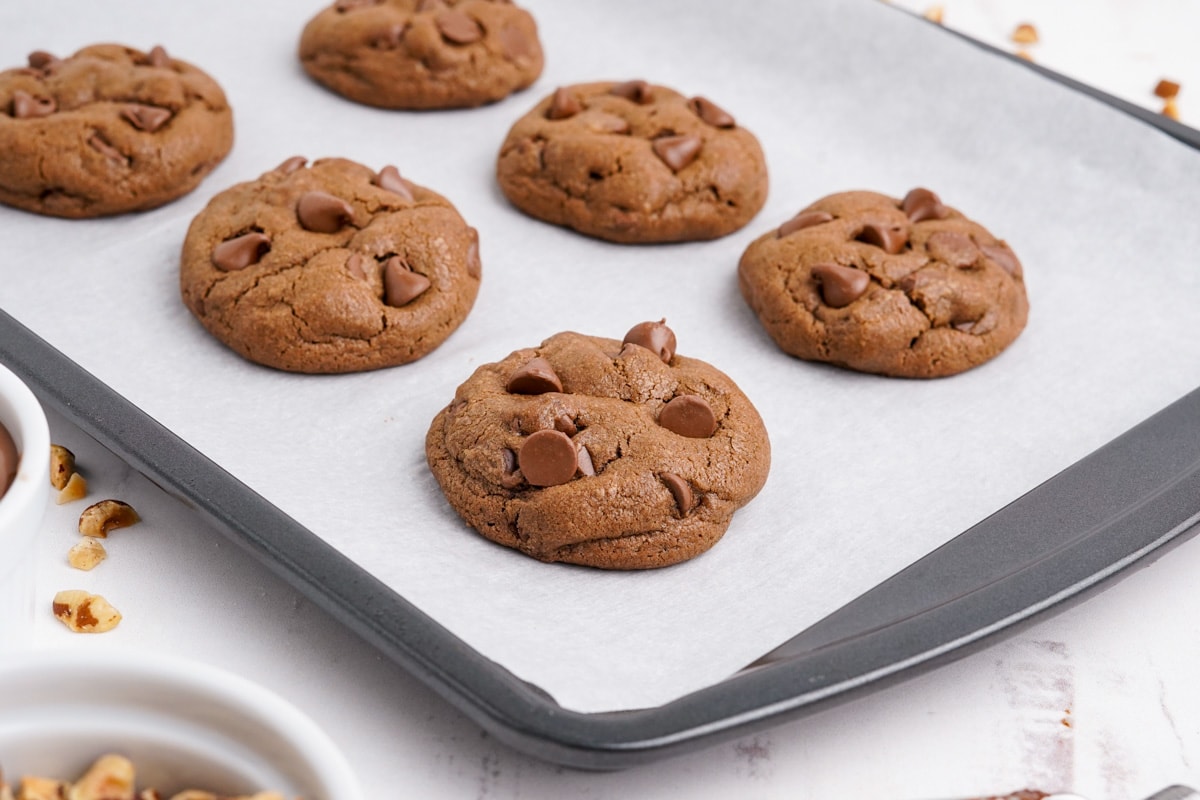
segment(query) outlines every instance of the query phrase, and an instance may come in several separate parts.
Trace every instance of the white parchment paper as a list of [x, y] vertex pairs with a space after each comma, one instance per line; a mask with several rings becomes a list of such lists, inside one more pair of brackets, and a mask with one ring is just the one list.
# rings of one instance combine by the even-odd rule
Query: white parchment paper
[[[157, 45], [206, 69], [222, 83], [236, 112], [237, 140], [232, 156], [191, 196], [151, 213], [94, 221], [63, 221], [0, 208], [0, 306], [483, 653], [574, 709], [589, 711], [652, 706], [715, 683], [1200, 383], [1200, 156], [1148, 127], [880, 3], [830, 0], [526, 2], [540, 23], [548, 54], [546, 74], [531, 90], [484, 109], [416, 114], [368, 109], [340, 99], [307, 80], [294, 57], [299, 31], [323, 0], [216, 0], [159, 4], [120, 0], [97, 4], [44, 0], [0, 9], [0, 63], [19, 65], [34, 48], [65, 54], [97, 40]], [[656, 572], [612, 573], [540, 563], [488, 543], [459, 522], [424, 465], [423, 439], [428, 423], [475, 367], [565, 329], [619, 338], [635, 322], [662, 317], [677, 331], [680, 353], [705, 359], [733, 376], [757, 405], [770, 431], [775, 461], [766, 487], [712, 551], [686, 564]], [[407, 177], [444, 193], [481, 233], [485, 280], [474, 312], [444, 346], [417, 364], [354, 376], [297, 376], [248, 364], [206, 335], [178, 300], [177, 257], [188, 223], [212, 195], [296, 155], [349, 157], [377, 167], [395, 163]], [[1028, 329], [1002, 357], [970, 373], [932, 382], [892, 380], [801, 362], [777, 351], [736, 292], [735, 265], [747, 243], [825, 193], [862, 187], [898, 195], [924, 185], [1010, 243], [1024, 263], [1032, 308]], [[555, 86], [587, 80], [643, 78], [714, 99], [761, 138], [772, 174], [768, 206], [746, 229], [717, 242], [647, 247], [609, 245], [528, 219], [507, 205], [493, 181], [494, 158], [509, 125]]]

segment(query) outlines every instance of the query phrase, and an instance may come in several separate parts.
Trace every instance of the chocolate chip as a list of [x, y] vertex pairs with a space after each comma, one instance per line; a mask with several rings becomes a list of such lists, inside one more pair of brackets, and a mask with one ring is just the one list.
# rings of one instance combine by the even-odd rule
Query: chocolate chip
[[537, 55], [538, 49], [535, 45], [535, 41], [521, 28], [515, 25], [508, 25], [501, 29], [499, 37], [502, 52], [505, 58], [514, 62], [524, 62], [531, 61]]
[[569, 415], [564, 414], [560, 414], [555, 418], [554, 425], [555, 429], [569, 436], [574, 436], [578, 431], [578, 427]]
[[296, 214], [301, 226], [310, 231], [324, 233], [335, 233], [353, 220], [353, 209], [344, 200], [324, 192], [310, 191], [300, 197], [296, 207]]
[[387, 165], [372, 180], [373, 184], [383, 189], [399, 196], [408, 201], [414, 201], [414, 197], [408, 183], [403, 179], [395, 166]]
[[165, 49], [161, 46], [156, 46], [147, 54], [146, 61], [150, 66], [161, 68], [171, 66], [171, 60]]
[[53, 98], [41, 97], [36, 97], [22, 90], [16, 90], [13, 94], [11, 105], [11, 115], [17, 119], [28, 119], [45, 117], [54, 113], [57, 109], [57, 103]]
[[686, 167], [696, 159], [703, 145], [703, 140], [697, 135], [675, 135], [656, 138], [652, 142], [653, 149], [656, 154], [673, 172], [677, 172]]
[[476, 279], [481, 277], [482, 264], [481, 263], [478, 231], [471, 227], [470, 232], [472, 241], [468, 249], [466, 268], [469, 276]]
[[211, 260], [214, 266], [223, 271], [227, 272], [240, 270], [259, 262], [264, 255], [272, 249], [270, 239], [264, 234], [260, 232], [250, 232], [222, 242], [215, 247], [211, 256]]
[[438, 13], [435, 19], [435, 23], [439, 30], [443, 39], [450, 43], [463, 45], [473, 43], [482, 39], [484, 34], [482, 27], [476, 20], [465, 13], [455, 9], [448, 9]]
[[594, 477], [596, 472], [590, 453], [585, 446], [580, 446], [577, 451], [577, 458], [578, 462], [577, 471], [581, 476]]
[[926, 239], [926, 249], [930, 256], [937, 260], [958, 268], [969, 268], [976, 265], [981, 254], [979, 249], [971, 238], [965, 234], [953, 231], [936, 231]]
[[727, 112], [704, 97], [696, 96], [688, 100], [688, 107], [703, 121], [711, 126], [719, 128], [733, 128], [736, 124], [734, 118]]
[[562, 382], [551, 365], [546, 359], [538, 357], [532, 359], [516, 370], [510, 377], [506, 385], [506, 391], [513, 394], [536, 395], [552, 392], [562, 392]]
[[623, 344], [634, 344], [650, 350], [660, 357], [663, 362], [669, 364], [675, 353], [677, 344], [676, 337], [672, 330], [666, 326], [665, 319], [658, 322], [643, 322], [636, 325], [627, 332], [623, 340]]
[[850, 267], [829, 263], [822, 263], [812, 266], [811, 271], [812, 276], [819, 284], [822, 297], [825, 304], [834, 308], [840, 308], [848, 305], [864, 294], [870, 283], [870, 277], [866, 272]]
[[357, 279], [365, 281], [369, 280], [369, 276], [367, 272], [367, 259], [363, 255], [356, 253], [352, 253], [348, 258], [345, 265], [348, 272]]
[[616, 84], [609, 90], [609, 94], [618, 96], [642, 105], [651, 103], [653, 99], [653, 90], [645, 80], [633, 80]]
[[518, 470], [518, 457], [516, 453], [510, 449], [506, 448], [501, 451], [503, 471], [500, 481], [502, 487], [509, 489], [514, 489], [520, 486], [524, 482], [524, 478]]
[[147, 132], [154, 132], [158, 130], [170, 120], [173, 114], [169, 109], [143, 104], [127, 104], [122, 109], [119, 115], [140, 130]]
[[94, 132], [87, 140], [88, 145], [111, 161], [124, 166], [129, 166], [129, 158], [103, 138], [98, 132]]
[[385, 262], [383, 274], [385, 292], [384, 296], [386, 304], [393, 307], [401, 307], [411, 302], [431, 287], [431, 282], [427, 277], [412, 271], [408, 264], [399, 256], [393, 256]]
[[55, 65], [60, 63], [61, 59], [48, 52], [39, 50], [33, 52], [28, 55], [28, 63], [30, 67], [40, 71], [47, 71]]
[[800, 213], [780, 226], [777, 232], [777, 238], [782, 238], [803, 229], [826, 223], [834, 219], [833, 215], [820, 211], [805, 211]]
[[565, 434], [554, 430], [540, 430], [530, 435], [521, 447], [518, 456], [519, 466], [527, 482], [534, 486], [544, 487], [565, 484], [574, 478], [578, 469], [578, 454], [574, 444]]
[[663, 407], [659, 413], [658, 421], [659, 425], [681, 436], [692, 438], [708, 438], [715, 432], [717, 424], [715, 414], [704, 399], [695, 395], [681, 395], [674, 398]]
[[878, 247], [890, 254], [896, 254], [902, 251], [908, 240], [907, 231], [899, 226], [884, 227], [873, 223], [867, 223], [855, 238], [859, 241]]
[[674, 473], [660, 473], [659, 478], [668, 489], [674, 498], [680, 517], [686, 517], [695, 506], [694, 494], [689, 483]]
[[986, 257], [998, 265], [1014, 277], [1021, 277], [1023, 273], [1022, 267], [1014, 252], [1005, 243], [998, 243], [994, 245], [981, 245], [980, 249]]
[[915, 223], [930, 219], [943, 219], [948, 215], [948, 211], [934, 192], [924, 188], [914, 188], [908, 192], [900, 206], [911, 222]]
[[583, 106], [575, 95], [565, 88], [561, 87], [554, 92], [551, 104], [546, 113], [546, 119], [559, 120], [571, 117], [583, 110]]
[[274, 171], [285, 174], [289, 174], [307, 165], [307, 158], [298, 155], [289, 158], [276, 167]]

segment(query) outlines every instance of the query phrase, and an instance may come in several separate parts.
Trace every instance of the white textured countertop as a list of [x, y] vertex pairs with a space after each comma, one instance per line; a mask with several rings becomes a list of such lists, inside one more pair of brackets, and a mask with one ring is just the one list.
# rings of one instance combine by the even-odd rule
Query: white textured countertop
[[[501, 746], [230, 543], [208, 530], [193, 514], [57, 416], [51, 416], [52, 439], [74, 449], [95, 497], [120, 497], [136, 507], [144, 521], [109, 538], [109, 560], [92, 574], [76, 573], [64, 564], [81, 504], [51, 507], [38, 552], [38, 602], [47, 608], [55, 590], [79, 587], [105, 594], [126, 616], [120, 628], [104, 637], [72, 638], [47, 612], [38, 622], [36, 646], [158, 648], [222, 666], [270, 686], [317, 720], [341, 745], [371, 795], [380, 798], [707, 798], [743, 798], [928, 800], [1007, 792], [1022, 788], [1077, 792], [1096, 800], [1137, 800], [1171, 783], [1200, 783], [1200, 688], [1194, 678], [1200, 659], [1200, 602], [1194, 589], [1200, 566], [1200, 544], [1189, 542], [1089, 601], [990, 648], [886, 691], [743, 739], [645, 767], [609, 774], [582, 773], [546, 765]], [[1194, 35], [1200, 28], [1200, 4], [1186, 0], [1129, 1], [944, 0], [944, 24], [1011, 51], [1007, 36], [1018, 22], [1033, 22], [1042, 39], [1028, 48], [1035, 60], [1153, 111], [1162, 107], [1152, 90], [1161, 77], [1184, 85], [1177, 104], [1183, 121], [1198, 124], [1200, 103], [1189, 102], [1200, 83]], [[919, 13], [935, 4], [895, 2]]]

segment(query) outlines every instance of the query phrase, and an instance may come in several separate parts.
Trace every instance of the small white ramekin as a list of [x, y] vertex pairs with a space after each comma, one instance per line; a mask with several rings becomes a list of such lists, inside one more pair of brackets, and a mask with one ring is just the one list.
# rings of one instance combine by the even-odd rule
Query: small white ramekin
[[20, 455], [17, 476], [0, 501], [0, 654], [22, 649], [31, 645], [35, 618], [34, 611], [35, 543], [46, 511], [49, 492], [50, 438], [46, 416], [32, 391], [9, 369], [0, 363], [0, 421], [12, 436]]
[[138, 788], [157, 788], [166, 796], [193, 787], [226, 796], [273, 790], [288, 798], [311, 800], [362, 800], [362, 793], [348, 763], [331, 739], [308, 717], [274, 693], [242, 677], [208, 665], [176, 657], [124, 647], [72, 648], [32, 651], [0, 659], [0, 765], [11, 782], [26, 774], [69, 780], [77, 779], [100, 754], [113, 753], [130, 757], [136, 769]]

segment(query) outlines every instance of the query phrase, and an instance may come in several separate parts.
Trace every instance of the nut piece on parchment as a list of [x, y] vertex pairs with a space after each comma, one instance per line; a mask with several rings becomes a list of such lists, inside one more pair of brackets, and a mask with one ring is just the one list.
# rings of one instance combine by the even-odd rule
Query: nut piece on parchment
[[76, 462], [75, 455], [68, 449], [60, 445], [51, 443], [50, 449], [50, 472], [49, 476], [52, 487], [61, 491], [67, 486], [70, 479], [76, 472]]
[[56, 503], [60, 505], [81, 499], [87, 494], [87, 483], [85, 478], [79, 473], [75, 471], [70, 477], [64, 488], [60, 490], [56, 499]]
[[933, 5], [926, 9], [922, 16], [929, 21], [939, 25], [943, 24], [944, 18], [944, 7], [940, 5]]
[[74, 568], [85, 571], [89, 571], [95, 567], [107, 557], [107, 553], [103, 545], [95, 538], [88, 537], [82, 540], [69, 549], [67, 558], [69, 565]]
[[1164, 78], [1157, 83], [1154, 90], [1155, 95], [1165, 100], [1170, 100], [1177, 97], [1182, 86], [1177, 82]]
[[1021, 44], [1036, 44], [1039, 40], [1039, 36], [1036, 29], [1032, 23], [1020, 23], [1016, 27], [1011, 35], [1011, 40], [1016, 43]]
[[78, 527], [80, 533], [85, 536], [100, 538], [106, 538], [111, 530], [132, 525], [138, 522], [140, 518], [132, 506], [122, 501], [107, 499], [96, 503], [85, 509], [80, 517]]
[[122, 619], [121, 614], [100, 595], [93, 595], [83, 590], [65, 590], [57, 593], [54, 598], [52, 607], [54, 615], [73, 632], [84, 633], [101, 633], [109, 631], [116, 627]]

